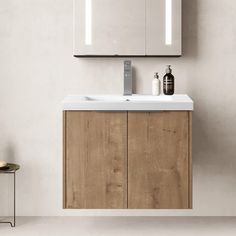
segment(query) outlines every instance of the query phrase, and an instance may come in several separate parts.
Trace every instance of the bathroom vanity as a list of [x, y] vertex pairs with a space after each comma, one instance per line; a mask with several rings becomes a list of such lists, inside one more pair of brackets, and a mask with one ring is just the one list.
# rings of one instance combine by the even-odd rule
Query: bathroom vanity
[[63, 102], [63, 114], [64, 160], [63, 167], [64, 171], [63, 206], [68, 209], [192, 209], [192, 170], [191, 153], [193, 101], [186, 95], [162, 96], [157, 97], [151, 96], [119, 96], [101, 95], [99, 96], [67, 96]]

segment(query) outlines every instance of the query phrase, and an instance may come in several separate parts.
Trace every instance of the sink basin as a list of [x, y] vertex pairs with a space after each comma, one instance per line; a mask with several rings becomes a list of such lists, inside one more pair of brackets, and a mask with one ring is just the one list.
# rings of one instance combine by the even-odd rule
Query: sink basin
[[142, 95], [125, 96], [119, 95], [68, 95], [63, 101], [63, 110], [85, 110], [89, 111], [89, 110], [112, 111], [150, 111], [173, 110], [193, 110], [193, 102], [189, 96], [185, 95], [178, 95], [168, 96], [162, 95], [160, 96]]
[[111, 95], [100, 95], [96, 96], [79, 96], [81, 97], [80, 99], [84, 101], [88, 101], [103, 102], [141, 102], [145, 102], [149, 101], [150, 102], [165, 101], [169, 101], [173, 100], [173, 97], [169, 96], [158, 96], [140, 95], [127, 96]]

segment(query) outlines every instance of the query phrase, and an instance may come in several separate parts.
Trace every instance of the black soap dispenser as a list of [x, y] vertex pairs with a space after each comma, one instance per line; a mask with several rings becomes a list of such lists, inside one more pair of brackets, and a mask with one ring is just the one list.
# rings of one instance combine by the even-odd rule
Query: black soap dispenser
[[164, 77], [163, 78], [163, 93], [166, 95], [173, 95], [174, 93], [175, 86], [174, 85], [174, 75], [173, 77], [172, 72], [171, 65], [168, 65], [166, 69], [166, 73]]

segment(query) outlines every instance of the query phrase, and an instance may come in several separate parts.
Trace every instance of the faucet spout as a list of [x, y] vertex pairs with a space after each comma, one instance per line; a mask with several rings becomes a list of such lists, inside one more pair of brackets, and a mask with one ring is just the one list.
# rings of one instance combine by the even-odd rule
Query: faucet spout
[[126, 95], [131, 96], [132, 94], [132, 64], [130, 60], [126, 60], [125, 62], [124, 60], [124, 91], [123, 95], [128, 96]]

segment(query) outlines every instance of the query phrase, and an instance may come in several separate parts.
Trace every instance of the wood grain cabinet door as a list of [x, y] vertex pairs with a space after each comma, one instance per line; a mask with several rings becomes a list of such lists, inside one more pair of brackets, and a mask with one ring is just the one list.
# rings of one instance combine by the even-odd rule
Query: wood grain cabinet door
[[191, 159], [190, 155], [191, 141], [191, 114], [188, 112], [129, 112], [128, 115], [128, 208], [133, 209], [186, 209], [191, 208]]
[[127, 112], [98, 112], [68, 111], [64, 113], [64, 208], [91, 209], [112, 209], [127, 208]]

